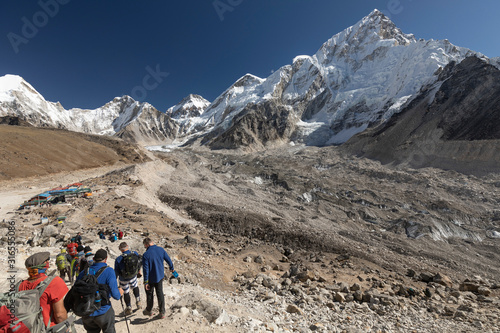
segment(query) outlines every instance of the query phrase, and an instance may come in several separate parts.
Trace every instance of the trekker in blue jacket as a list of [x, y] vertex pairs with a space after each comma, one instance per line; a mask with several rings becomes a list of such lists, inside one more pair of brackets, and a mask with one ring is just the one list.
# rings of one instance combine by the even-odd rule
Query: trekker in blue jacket
[[152, 311], [154, 300], [154, 290], [156, 289], [157, 298], [160, 311], [157, 318], [161, 319], [165, 318], [165, 303], [163, 290], [164, 268], [163, 261], [167, 262], [168, 265], [171, 272], [175, 270], [172, 262], [166, 251], [161, 247], [157, 246], [150, 238], [145, 238], [143, 242], [146, 251], [143, 256], [143, 275], [147, 300], [147, 304], [146, 308], [143, 312], [144, 315], [149, 316], [153, 315]]
[[[108, 267], [98, 276], [97, 281], [100, 284], [106, 284], [109, 288], [109, 296], [119, 301], [124, 291], [118, 287], [115, 273], [113, 269], [106, 264], [107, 258], [107, 251], [103, 249], [96, 250], [94, 257], [94, 263], [89, 268], [89, 274], [93, 275], [103, 267]], [[88, 333], [98, 333], [102, 330], [103, 333], [116, 333], [115, 326], [115, 314], [111, 304], [104, 305], [98, 310], [97, 310], [87, 317], [82, 317], [82, 322], [84, 327]], [[84, 271], [78, 275], [77, 280], [81, 279], [85, 276], [86, 272]]]

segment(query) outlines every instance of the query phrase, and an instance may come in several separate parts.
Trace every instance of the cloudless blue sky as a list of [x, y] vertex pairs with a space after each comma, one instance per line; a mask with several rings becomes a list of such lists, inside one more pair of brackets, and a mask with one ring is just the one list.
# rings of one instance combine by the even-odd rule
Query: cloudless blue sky
[[[39, 1], [2, 1], [0, 5], [0, 76], [7, 74], [18, 74], [30, 83], [49, 101], [60, 101], [64, 107], [98, 108], [117, 96], [129, 95], [152, 104], [162, 112], [191, 93], [198, 94], [212, 101], [246, 72], [264, 78], [299, 55], [313, 55], [327, 39], [357, 22], [376, 8], [386, 13], [404, 33], [413, 33], [417, 38], [432, 39], [447, 39], [455, 45], [466, 47], [490, 57], [500, 56], [500, 0], [356, 0], [344, 1], [322, 0], [185, 0], [179, 1], [85, 0], [43, 0]], [[148, 76], [150, 71], [158, 71], [157, 80]], [[31, 24], [36, 30], [28, 29]]]

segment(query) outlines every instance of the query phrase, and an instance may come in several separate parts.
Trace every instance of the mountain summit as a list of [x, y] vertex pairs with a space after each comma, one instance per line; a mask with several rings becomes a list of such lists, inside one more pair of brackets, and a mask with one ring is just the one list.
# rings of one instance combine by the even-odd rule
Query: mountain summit
[[[417, 40], [410, 34], [405, 34], [377, 9], [352, 26], [335, 35], [322, 45], [315, 55], [295, 57], [292, 64], [284, 66], [264, 80], [247, 74], [215, 100], [204, 115], [207, 119], [206, 126], [213, 126], [214, 131], [205, 143], [213, 146], [233, 148], [240, 143], [230, 146], [231, 139], [225, 137], [225, 133], [241, 138], [246, 136], [248, 142], [266, 145], [271, 140], [287, 141], [291, 140], [309, 145], [324, 145], [341, 144], [357, 133], [388, 119], [415, 96], [423, 85], [437, 79], [435, 73], [452, 61], [459, 62], [469, 55], [483, 56], [467, 49], [454, 46], [447, 41]], [[281, 125], [286, 124], [287, 130], [282, 132], [286, 137], [264, 137], [256, 130], [269, 126], [268, 115], [276, 119]], [[255, 105], [265, 105], [266, 117], [261, 117], [262, 122], [255, 117]]]

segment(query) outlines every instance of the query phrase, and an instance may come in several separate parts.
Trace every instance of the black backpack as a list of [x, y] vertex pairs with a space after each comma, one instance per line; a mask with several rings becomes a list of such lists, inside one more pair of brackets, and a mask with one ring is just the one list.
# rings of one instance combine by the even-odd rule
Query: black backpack
[[102, 306], [110, 304], [109, 297], [109, 288], [106, 284], [98, 284], [97, 279], [100, 275], [108, 266], [104, 266], [97, 271], [94, 275], [90, 274], [88, 267], [82, 279], [77, 280], [69, 292], [69, 297], [65, 297], [65, 307], [72, 310], [77, 315], [83, 317], [88, 316], [97, 310], [99, 310]]
[[120, 277], [121, 277], [126, 280], [131, 279], [137, 275], [140, 269], [141, 263], [141, 257], [132, 251], [131, 253], [126, 254], [122, 254], [123, 259], [122, 260], [123, 265], [123, 269], [120, 269]]
[[82, 273], [81, 272], [86, 270], [93, 264], [93, 260], [88, 260], [87, 257], [84, 257], [80, 259], [79, 265], [78, 269], [79, 269], [78, 273]]

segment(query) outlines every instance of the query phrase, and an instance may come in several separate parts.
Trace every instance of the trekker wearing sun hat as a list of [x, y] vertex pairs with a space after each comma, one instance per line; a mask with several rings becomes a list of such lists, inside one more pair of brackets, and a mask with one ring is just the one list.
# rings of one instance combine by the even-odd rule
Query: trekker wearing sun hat
[[[42, 312], [44, 324], [47, 326], [50, 318], [50, 326], [54, 326], [59, 323], [67, 319], [67, 312], [64, 306], [63, 300], [68, 290], [68, 288], [63, 280], [58, 276], [54, 276], [52, 280], [40, 297], [40, 305], [42, 308]], [[21, 282], [17, 290], [19, 291], [35, 289], [39, 284], [47, 278], [47, 271], [49, 267], [50, 253], [48, 252], [40, 252], [33, 255], [26, 259], [25, 264], [29, 274], [29, 278]]]

